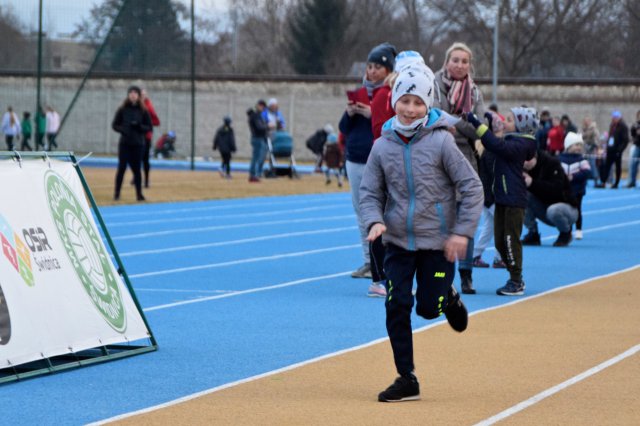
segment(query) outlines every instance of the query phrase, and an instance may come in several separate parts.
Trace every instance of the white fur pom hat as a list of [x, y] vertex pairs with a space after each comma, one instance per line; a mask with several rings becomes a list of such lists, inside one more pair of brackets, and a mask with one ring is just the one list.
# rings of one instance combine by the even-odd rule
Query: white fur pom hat
[[580, 143], [584, 144], [583, 138], [580, 134], [573, 132], [568, 132], [565, 138], [564, 143], [564, 150], [568, 150], [570, 146]]

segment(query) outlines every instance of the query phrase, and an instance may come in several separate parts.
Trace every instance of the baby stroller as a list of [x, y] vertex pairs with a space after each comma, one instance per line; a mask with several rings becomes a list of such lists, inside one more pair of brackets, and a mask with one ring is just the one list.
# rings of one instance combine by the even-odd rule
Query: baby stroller
[[267, 138], [267, 142], [269, 154], [269, 168], [265, 172], [265, 177], [289, 176], [291, 178], [298, 178], [295, 161], [293, 154], [293, 140], [289, 133], [284, 131], [276, 131], [271, 138]]

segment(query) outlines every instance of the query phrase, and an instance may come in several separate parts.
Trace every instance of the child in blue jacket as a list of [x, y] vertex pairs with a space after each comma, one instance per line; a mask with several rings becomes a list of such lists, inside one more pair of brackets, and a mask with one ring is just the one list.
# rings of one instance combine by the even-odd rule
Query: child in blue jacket
[[525, 161], [530, 161], [536, 154], [536, 141], [534, 135], [538, 125], [537, 113], [534, 108], [516, 107], [507, 112], [505, 119], [505, 135], [501, 138], [496, 137], [485, 124], [481, 124], [473, 113], [468, 114], [468, 120], [476, 129], [476, 133], [485, 148], [496, 155], [494, 170], [493, 192], [495, 199], [494, 230], [494, 238], [496, 247], [506, 265], [510, 278], [504, 286], [497, 289], [496, 294], [512, 296], [524, 294], [525, 286], [522, 275], [522, 244], [520, 239], [527, 202], [527, 187], [523, 174]]
[[581, 210], [582, 200], [586, 192], [587, 181], [591, 175], [592, 171], [589, 163], [584, 156], [585, 149], [583, 140], [581, 135], [570, 131], [565, 138], [564, 144], [565, 148], [564, 152], [560, 154], [559, 159], [564, 170], [571, 184], [571, 188], [574, 195], [577, 200], [578, 218], [576, 225], [575, 237], [578, 241], [583, 238], [582, 227], [582, 215]]

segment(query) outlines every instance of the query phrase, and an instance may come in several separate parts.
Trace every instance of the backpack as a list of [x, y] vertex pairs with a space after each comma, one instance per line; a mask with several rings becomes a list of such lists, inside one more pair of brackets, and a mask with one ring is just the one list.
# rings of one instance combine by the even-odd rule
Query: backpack
[[312, 136], [307, 139], [306, 144], [307, 148], [311, 150], [314, 154], [318, 154], [322, 153], [323, 147], [326, 141], [327, 135], [323, 130], [317, 130]]

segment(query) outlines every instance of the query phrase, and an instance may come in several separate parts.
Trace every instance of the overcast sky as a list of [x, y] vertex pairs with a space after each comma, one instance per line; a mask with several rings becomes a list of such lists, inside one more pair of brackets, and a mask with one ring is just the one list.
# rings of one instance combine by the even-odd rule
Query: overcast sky
[[[89, 16], [89, 12], [94, 5], [101, 4], [101, 0], [43, 0], [43, 29], [56, 38], [70, 34], [81, 20]], [[0, 0], [0, 7], [11, 9], [28, 29], [37, 31], [38, 7], [38, 0]], [[196, 15], [203, 13], [209, 15], [218, 12], [226, 12], [228, 0], [195, 0]], [[186, 5], [190, 6], [190, 0], [178, 0]]]

